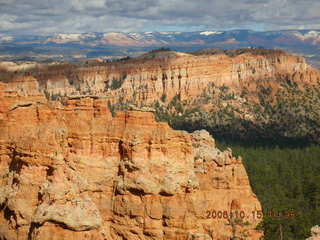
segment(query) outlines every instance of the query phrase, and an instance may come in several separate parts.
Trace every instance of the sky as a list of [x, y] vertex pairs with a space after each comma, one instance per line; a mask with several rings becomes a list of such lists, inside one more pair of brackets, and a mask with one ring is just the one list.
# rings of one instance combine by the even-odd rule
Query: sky
[[60, 33], [105, 32], [113, 31], [118, 32], [172, 31], [191, 31], [214, 30], [247, 29], [262, 31], [284, 29], [320, 29], [320, 0], [0, 0], [0, 33], [16, 35], [33, 34], [45, 35], [49, 34]]

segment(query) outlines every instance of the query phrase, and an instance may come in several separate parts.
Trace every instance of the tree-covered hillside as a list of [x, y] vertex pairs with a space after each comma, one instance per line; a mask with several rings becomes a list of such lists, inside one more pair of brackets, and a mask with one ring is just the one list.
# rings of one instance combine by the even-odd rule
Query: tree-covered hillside
[[283, 80], [279, 86], [273, 88], [266, 80], [253, 90], [243, 89], [240, 94], [232, 90], [225, 86], [216, 86], [212, 85], [208, 86], [201, 96], [191, 103], [187, 103], [180, 100], [178, 95], [166, 103], [159, 101], [154, 104], [158, 121], [168, 121], [173, 128], [188, 130], [206, 129], [213, 133], [215, 137], [236, 141], [252, 141], [267, 144], [283, 145], [292, 144], [298, 145], [312, 143], [320, 143], [320, 87], [314, 86], [297, 86], [294, 82], [290, 82]]
[[[242, 146], [238, 144], [234, 144], [228, 143], [218, 144], [220, 148], [231, 147], [233, 151], [234, 155], [239, 155], [243, 157], [245, 166], [253, 189], [262, 204], [264, 212], [264, 221], [261, 225], [265, 233], [265, 240], [271, 240], [279, 239], [288, 240], [297, 240], [306, 239], [310, 234], [310, 228], [315, 225], [319, 224], [320, 214], [320, 146], [313, 145], [300, 148], [278, 147], [256, 147]], [[291, 215], [287, 215], [288, 211]]]

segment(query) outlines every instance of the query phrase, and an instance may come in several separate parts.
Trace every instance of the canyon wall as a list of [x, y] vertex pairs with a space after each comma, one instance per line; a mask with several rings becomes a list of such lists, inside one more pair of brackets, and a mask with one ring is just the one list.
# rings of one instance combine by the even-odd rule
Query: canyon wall
[[93, 95], [104, 96], [112, 102], [123, 100], [130, 100], [133, 102], [148, 105], [160, 99], [165, 96], [169, 100], [175, 96], [179, 96], [181, 100], [187, 101], [191, 101], [201, 95], [205, 89], [213, 85], [230, 87], [234, 92], [241, 92], [244, 88], [253, 90], [262, 82], [272, 82], [271, 85], [276, 85], [283, 81], [293, 81], [297, 83], [315, 83], [320, 81], [320, 74], [318, 70], [314, 69], [307, 64], [304, 58], [276, 51], [272, 51], [265, 54], [254, 54], [249, 52], [235, 56], [230, 56], [223, 54], [194, 56], [190, 54], [177, 54], [176, 56], [172, 54], [156, 56], [138, 58], [121, 62], [109, 63], [101, 66], [76, 68], [72, 73], [63, 73], [57, 74], [54, 72], [41, 75], [35, 77], [40, 84], [42, 92], [46, 92], [47, 95], [73, 96], [82, 95]]
[[173, 130], [165, 123], [155, 121], [153, 113], [139, 111], [119, 112], [113, 118], [107, 107], [108, 98], [94, 97], [81, 97], [70, 99], [64, 103], [47, 100], [38, 90], [40, 83], [31, 77], [14, 81], [8, 84], [0, 83], [0, 239], [11, 240], [15, 239], [24, 240], [66, 239], [151, 240], [165, 239], [170, 240], [186, 239], [209, 240], [226, 240], [236, 236], [240, 239], [259, 239], [262, 233], [254, 229], [261, 220], [261, 205], [251, 189], [241, 158], [233, 157], [230, 149], [222, 152], [215, 147], [214, 139], [204, 130], [191, 133]]
[[[14, 74], [6, 79], [1, 75], [0, 92], [0, 239], [26, 239], [30, 240], [61, 239], [156, 240], [160, 239], [173, 240], [191, 239], [204, 240], [225, 240], [235, 237], [242, 239], [259, 239], [263, 234], [255, 229], [262, 219], [260, 202], [252, 191], [241, 158], [233, 157], [230, 149], [222, 151], [216, 148], [213, 138], [204, 130], [191, 133], [172, 130], [167, 123], [156, 122], [153, 113], [139, 110], [119, 112], [113, 117], [107, 106], [109, 102], [129, 101], [143, 105], [151, 104], [164, 98], [170, 99], [177, 95], [182, 100], [191, 102], [198, 97], [210, 86], [227, 86], [237, 93], [245, 89], [255, 89], [260, 84], [265, 82], [279, 87], [281, 81], [292, 81], [298, 85], [319, 83], [320, 77], [319, 71], [308, 66], [303, 58], [275, 51], [262, 54], [245, 53], [234, 57], [223, 54], [210, 55], [164, 54], [153, 56], [147, 55], [131, 60], [102, 64], [95, 66], [60, 67], [54, 68], [40, 66], [37, 70]], [[54, 101], [60, 96], [68, 96], [60, 101]]]

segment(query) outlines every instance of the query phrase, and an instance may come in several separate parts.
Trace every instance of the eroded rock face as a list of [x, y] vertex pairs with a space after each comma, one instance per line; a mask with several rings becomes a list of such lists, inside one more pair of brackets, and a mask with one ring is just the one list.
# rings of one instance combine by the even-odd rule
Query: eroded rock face
[[[27, 97], [20, 93], [10, 90], [12, 86], [0, 83], [0, 239], [26, 239], [31, 240], [64, 239], [153, 240], [164, 239], [168, 240], [189, 239], [230, 239], [234, 231], [238, 237], [247, 235], [251, 239], [258, 239], [262, 234], [253, 229], [261, 219], [254, 219], [252, 212], [261, 210], [260, 204], [250, 187], [247, 175], [240, 158], [233, 158], [230, 150], [222, 152], [215, 147], [213, 138], [205, 131], [197, 131], [191, 134], [183, 131], [174, 131], [165, 123], [156, 122], [153, 113], [140, 111], [118, 112], [114, 118], [107, 109], [107, 99], [93, 98], [81, 98], [70, 100], [63, 105], [59, 102], [49, 102], [42, 96], [37, 94]], [[236, 210], [245, 214], [240, 224], [233, 224], [233, 218], [220, 214]]]
[[[15, 76], [11, 79], [12, 87], [17, 89], [22, 93], [28, 93], [36, 91], [44, 93], [49, 97], [54, 98], [58, 96], [76, 96], [91, 95], [107, 97], [111, 102], [126, 101], [145, 106], [150, 105], [164, 97], [169, 100], [178, 95], [181, 100], [191, 102], [202, 94], [210, 85], [221, 86], [227, 86], [235, 92], [241, 93], [244, 89], [253, 90], [264, 81], [269, 82], [273, 87], [278, 86], [281, 81], [292, 81], [298, 84], [305, 83], [311, 84], [320, 81], [320, 72], [307, 64], [304, 58], [276, 51], [269, 54], [256, 54], [246, 53], [233, 57], [222, 54], [196, 56], [185, 54], [169, 57], [160, 57], [152, 59], [136, 59], [124, 62], [110, 63], [100, 66], [79, 67], [72, 69], [66, 68], [59, 71], [54, 69], [38, 73], [31, 76]], [[37, 83], [33, 88], [27, 86], [33, 81]]]

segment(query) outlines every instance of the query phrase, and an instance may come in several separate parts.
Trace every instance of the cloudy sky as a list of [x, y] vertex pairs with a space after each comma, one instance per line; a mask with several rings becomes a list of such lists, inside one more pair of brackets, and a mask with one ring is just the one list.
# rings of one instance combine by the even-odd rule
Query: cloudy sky
[[281, 29], [292, 29], [315, 28], [320, 29], [320, 0], [0, 0], [0, 34], [48, 34], [61, 32], [68, 33], [118, 31], [116, 32], [143, 31], [180, 31], [213, 30], [244, 29], [262, 30]]

